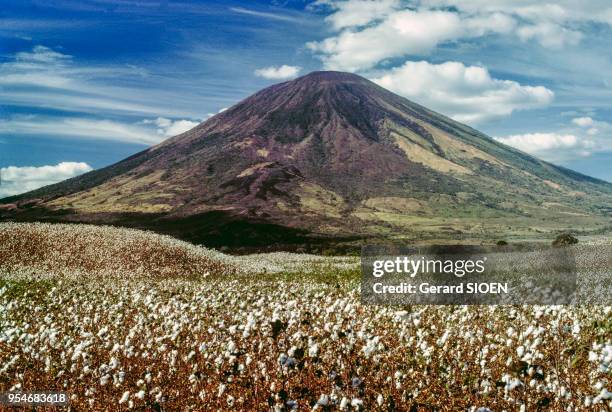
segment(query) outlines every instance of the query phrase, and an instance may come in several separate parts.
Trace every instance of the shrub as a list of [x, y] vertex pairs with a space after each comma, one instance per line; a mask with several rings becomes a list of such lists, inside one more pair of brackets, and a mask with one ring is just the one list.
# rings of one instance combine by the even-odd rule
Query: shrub
[[567, 233], [564, 233], [557, 236], [557, 237], [552, 243], [553, 246], [558, 247], [566, 246], [578, 243], [578, 239], [571, 234]]

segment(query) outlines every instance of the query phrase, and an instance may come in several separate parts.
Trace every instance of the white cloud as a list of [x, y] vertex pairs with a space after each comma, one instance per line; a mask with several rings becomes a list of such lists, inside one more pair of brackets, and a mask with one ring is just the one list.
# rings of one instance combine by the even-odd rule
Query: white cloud
[[278, 67], [272, 66], [255, 70], [255, 74], [256, 76], [272, 80], [278, 80], [289, 79], [293, 78], [297, 76], [301, 70], [301, 68], [297, 66], [282, 65]]
[[552, 2], [543, 2], [539, 0], [419, 0], [420, 7], [454, 7], [465, 13], [481, 13], [502, 12], [515, 15], [531, 21], [550, 21], [562, 24], [570, 22], [589, 22], [612, 23], [612, 7], [608, 0], [556, 0]]
[[301, 23], [302, 21], [301, 19], [290, 16], [289, 15], [265, 12], [248, 9], [241, 7], [231, 7], [228, 9], [236, 13], [257, 17], [268, 19], [290, 22], [295, 23]]
[[386, 59], [415, 54], [426, 54], [440, 44], [456, 39], [480, 36], [490, 33], [507, 33], [513, 30], [515, 24], [513, 19], [498, 13], [484, 17], [463, 18], [458, 14], [450, 11], [434, 10], [400, 10], [392, 13], [379, 24], [363, 28], [342, 30], [338, 35], [316, 42], [307, 43], [307, 47], [316, 53], [323, 61], [327, 69], [355, 71], [369, 68]]
[[592, 136], [595, 135], [599, 134], [600, 130], [598, 128], [592, 127], [587, 130], [587, 134]]
[[169, 97], [165, 92], [160, 95], [159, 91], [141, 88], [137, 89], [124, 86], [116, 86], [118, 80], [135, 83], [148, 75], [146, 71], [138, 67], [125, 65], [119, 66], [96, 66], [77, 64], [71, 56], [38, 44], [30, 50], [17, 53], [9, 60], [0, 64], [0, 105], [7, 105], [68, 111], [78, 113], [90, 113], [98, 116], [102, 114], [127, 114], [179, 116], [185, 115], [172, 105], [154, 105], [149, 102], [167, 101]]
[[149, 119], [143, 121], [144, 124], [153, 124], [157, 126], [157, 133], [166, 137], [171, 137], [183, 133], [196, 127], [200, 123], [192, 121], [183, 119], [179, 120], [172, 120], [167, 118], [159, 117], [153, 120], [147, 120]]
[[541, 22], [536, 24], [523, 26], [517, 30], [517, 34], [522, 41], [527, 41], [534, 39], [543, 46], [555, 49], [561, 48], [567, 45], [577, 45], [581, 40], [583, 36], [581, 32], [569, 29], [557, 24], [549, 22]]
[[572, 123], [573, 123], [581, 127], [589, 127], [593, 125], [594, 124], [594, 120], [590, 117], [586, 116], [587, 117], [580, 117], [572, 119]]
[[597, 136], [602, 146], [608, 147], [612, 150], [612, 124], [605, 121], [596, 120], [589, 116], [584, 116], [580, 117], [572, 118], [572, 124], [573, 124], [579, 127], [581, 131], [586, 130], [587, 135], [592, 136]]
[[[553, 162], [561, 162], [582, 157], [588, 157], [595, 153], [612, 152], [612, 125], [608, 122], [596, 120], [589, 116], [573, 117], [570, 124], [557, 132], [516, 134], [503, 137], [495, 137], [495, 140]], [[574, 116], [581, 112], [573, 112]]]
[[534, 0], [416, 0], [402, 1], [383, 0], [378, 2], [363, 0], [321, 0], [315, 4], [326, 5], [333, 11], [326, 18], [335, 34], [323, 40], [307, 43], [307, 47], [322, 60], [326, 68], [340, 70], [355, 71], [369, 69], [388, 59], [428, 53], [441, 44], [495, 34], [518, 37], [523, 42], [536, 42], [547, 48], [559, 48], [576, 45], [581, 41], [585, 24], [591, 22], [612, 24], [612, 7], [602, 0], [579, 2], [569, 0], [552, 3], [544, 3]]
[[16, 195], [22, 193], [65, 180], [93, 170], [87, 163], [79, 162], [62, 162], [56, 165], [36, 167], [19, 167], [11, 166], [4, 168], [0, 168], [0, 173], [2, 178], [2, 182], [0, 186], [0, 198]]
[[583, 157], [590, 156], [596, 148], [595, 142], [589, 139], [581, 138], [572, 134], [548, 133], [528, 133], [526, 134], [519, 134], [502, 137], [496, 137], [495, 140], [523, 151], [537, 156], [545, 160], [554, 161], [561, 161], [577, 157]]
[[495, 118], [509, 115], [516, 110], [544, 107], [552, 101], [554, 95], [552, 91], [542, 86], [528, 86], [512, 81], [492, 78], [487, 69], [479, 66], [466, 66], [458, 62], [447, 62], [440, 64], [432, 64], [425, 61], [407, 62], [400, 67], [389, 70], [379, 77], [372, 80], [383, 87], [447, 115], [461, 122], [476, 123]]
[[28, 116], [17, 116], [7, 120], [0, 120], [0, 134], [17, 134], [37, 136], [46, 135], [87, 139], [101, 139], [144, 144], [149, 145], [158, 143], [163, 139], [155, 129], [139, 124], [122, 123], [114, 121], [82, 118], [55, 118], [32, 115]]
[[323, 5], [335, 11], [325, 19], [332, 24], [334, 29], [339, 30], [347, 27], [362, 26], [385, 17], [401, 6], [400, 0], [354, 0], [348, 1], [326, 0], [319, 0], [310, 7], [316, 8]]
[[222, 108], [216, 113], [207, 113], [207, 115], [205, 116], [204, 120], [207, 120], [212, 117], [227, 110], [229, 108], [225, 107], [223, 108]]
[[54, 63], [62, 61], [66, 61], [71, 60], [72, 56], [60, 53], [49, 48], [41, 45], [37, 45], [33, 47], [32, 52], [20, 52], [16, 54], [16, 61], [20, 62], [41, 63]]

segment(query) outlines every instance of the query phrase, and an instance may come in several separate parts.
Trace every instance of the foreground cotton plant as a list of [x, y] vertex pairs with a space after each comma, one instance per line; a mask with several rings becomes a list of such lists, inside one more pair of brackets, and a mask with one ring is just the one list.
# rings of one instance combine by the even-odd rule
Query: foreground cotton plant
[[[370, 410], [406, 410], [412, 408], [451, 410], [606, 410], [612, 407], [610, 372], [612, 349], [610, 308], [577, 306], [415, 306], [403, 308], [361, 305], [356, 275], [345, 270], [353, 263], [339, 258], [320, 263], [323, 258], [284, 254], [297, 268], [295, 277], [282, 275], [292, 270], [285, 262], [276, 278], [253, 271], [263, 261], [274, 261], [282, 255], [234, 258], [149, 233], [108, 228], [0, 224], [0, 253], [8, 257], [18, 241], [10, 233], [41, 238], [46, 249], [35, 249], [29, 261], [12, 258], [0, 266], [0, 390], [52, 390], [68, 392], [75, 410], [118, 410], [147, 408], [154, 410]], [[308, 262], [327, 265], [330, 277], [299, 276], [302, 265]], [[54, 250], [82, 249], [82, 257], [65, 257]], [[156, 267], [148, 278], [145, 271], [151, 269], [148, 253], [157, 253]], [[198, 276], [193, 267], [211, 274], [206, 277]], [[79, 240], [92, 242], [90, 249], [78, 244]], [[146, 246], [139, 250], [133, 238]]]

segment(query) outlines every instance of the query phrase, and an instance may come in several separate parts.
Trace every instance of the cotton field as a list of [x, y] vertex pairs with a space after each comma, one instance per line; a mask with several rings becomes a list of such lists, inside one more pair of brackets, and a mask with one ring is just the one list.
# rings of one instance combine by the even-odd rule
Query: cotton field
[[279, 254], [233, 257], [150, 233], [131, 230], [85, 226], [0, 224], [0, 392], [54, 390], [68, 393], [72, 410], [145, 410], [172, 411], [335, 410], [354, 411], [422, 410], [475, 411], [587, 410], [604, 411], [612, 409], [612, 308], [601, 306], [370, 306], [360, 304], [358, 259]]

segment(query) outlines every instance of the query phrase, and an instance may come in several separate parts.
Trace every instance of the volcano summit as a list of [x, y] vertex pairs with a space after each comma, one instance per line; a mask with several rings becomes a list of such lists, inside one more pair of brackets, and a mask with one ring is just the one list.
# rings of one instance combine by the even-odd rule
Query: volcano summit
[[143, 227], [213, 246], [251, 246], [275, 243], [303, 243], [315, 238], [385, 237], [414, 239], [528, 237], [559, 230], [598, 231], [609, 229], [612, 185], [548, 163], [504, 145], [471, 128], [399, 96], [359, 76], [340, 72], [315, 72], [294, 80], [268, 87], [192, 129], [115, 164], [60, 183], [0, 201], [0, 219], [88, 222]]

